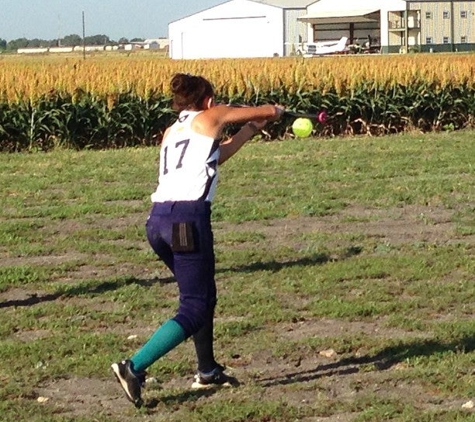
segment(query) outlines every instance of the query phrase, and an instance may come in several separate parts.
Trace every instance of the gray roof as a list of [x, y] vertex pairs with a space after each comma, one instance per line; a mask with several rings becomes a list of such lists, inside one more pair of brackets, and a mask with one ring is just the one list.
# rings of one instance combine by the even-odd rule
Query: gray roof
[[311, 4], [316, 2], [318, 0], [250, 0], [252, 1], [286, 9], [298, 9], [305, 8]]
[[[249, 0], [259, 3], [266, 4], [271, 6], [278, 7], [284, 9], [305, 9], [311, 4], [318, 2], [320, 0]], [[223, 4], [230, 2], [234, 0], [227, 0], [220, 3], [215, 6], [207, 8], [196, 13], [200, 13], [204, 11], [212, 9]], [[168, 23], [173, 23], [191, 16], [194, 14], [191, 14], [175, 20]]]

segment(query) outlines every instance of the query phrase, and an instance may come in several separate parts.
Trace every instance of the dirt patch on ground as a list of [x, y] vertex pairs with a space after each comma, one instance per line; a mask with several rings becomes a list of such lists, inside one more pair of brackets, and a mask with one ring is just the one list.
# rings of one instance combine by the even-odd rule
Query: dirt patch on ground
[[[405, 397], [406, 403], [422, 409], [459, 409], [465, 400], [449, 399], [442, 401], [436, 394], [430, 396], [417, 385], [404, 381], [404, 377], [392, 377], [393, 372], [403, 373], [406, 369], [404, 362], [370, 355], [340, 356], [337, 351], [322, 350], [286, 359], [277, 359], [266, 352], [244, 359], [236, 358], [234, 373], [244, 385], [254, 385], [265, 389], [265, 396], [284, 400], [293, 405], [303, 406], [338, 397], [339, 401], [354, 401], [356, 397], [373, 393], [379, 397]], [[454, 242], [475, 243], [474, 236], [460, 236], [453, 221], [454, 211], [438, 207], [409, 206], [387, 210], [356, 207], [349, 207], [339, 214], [322, 217], [285, 218], [262, 222], [246, 222], [241, 224], [215, 223], [215, 232], [238, 231], [261, 232], [275, 246], [288, 245], [289, 239], [305, 233], [362, 233], [380, 242], [395, 245], [411, 244], [415, 242], [440, 244]], [[88, 416], [96, 420], [109, 416], [124, 421], [134, 418], [134, 410], [126, 401], [115, 380], [111, 377], [104, 379], [85, 377], [75, 377], [42, 384], [36, 389], [33, 399], [55, 408], [57, 412], [71, 418]], [[400, 329], [388, 328], [383, 320], [368, 322], [350, 322], [328, 319], [298, 321], [279, 326], [279, 335], [291, 341], [304, 337], [322, 337], [348, 334], [356, 332], [373, 337], [388, 338], [424, 338], [431, 333], [416, 333]], [[175, 409], [166, 407], [168, 403], [204, 400], [215, 394], [224, 398], [233, 396], [232, 390], [223, 389], [209, 392], [189, 393], [190, 380], [177, 377], [164, 386], [164, 391], [151, 386], [144, 391], [148, 410], [139, 417], [143, 421], [165, 420]], [[81, 298], [69, 298], [65, 295], [21, 288], [12, 288], [0, 293], [0, 307], [12, 309], [18, 306], [29, 306], [48, 300], [76, 301], [88, 301]], [[81, 265], [66, 282], [96, 276], [105, 277], [118, 274], [115, 266], [101, 268], [100, 275], [92, 265]], [[75, 260], [84, 260], [88, 257], [79, 253], [57, 256], [22, 258], [20, 262], [33, 265], [43, 260], [53, 263]], [[344, 412], [329, 416], [303, 418], [303, 422], [320, 422], [353, 421], [359, 414]], [[16, 332], [16, 339], [27, 341], [50, 336], [48, 329], [34, 332]], [[135, 215], [129, 219], [114, 221], [114, 225], [143, 224], [142, 216]], [[72, 233], [80, 227], [75, 223], [62, 222], [58, 229], [63, 233]], [[121, 266], [121, 271], [144, 273], [147, 268]], [[5, 265], [16, 265], [18, 258], [6, 258]], [[151, 328], [135, 329], [134, 334], [148, 333]], [[106, 226], [112, 222], [105, 219], [93, 224]], [[120, 324], [116, 329], [128, 334]], [[107, 307], [108, 303], [99, 303], [99, 307]], [[137, 246], [143, 249], [145, 243]]]
[[[380, 239], [380, 241], [395, 244], [418, 242], [444, 243], [457, 240], [456, 228], [452, 221], [454, 211], [439, 207], [433, 208], [418, 206], [407, 206], [403, 208], [383, 209], [372, 209], [356, 206], [346, 208], [342, 213], [321, 217], [305, 217], [278, 219], [263, 222], [246, 222], [233, 226], [235, 230], [239, 229], [247, 231], [258, 231], [267, 235], [276, 242], [301, 233], [319, 232], [324, 233], [360, 233]], [[217, 230], [228, 230], [233, 227], [227, 223], [216, 224]], [[473, 238], [465, 238], [465, 240], [473, 241]]]
[[[341, 356], [333, 351], [324, 350], [320, 352], [302, 354], [299, 358], [277, 358], [266, 352], [251, 356], [243, 362], [235, 361], [235, 365], [228, 370], [228, 374], [237, 376], [241, 384], [238, 389], [254, 386], [264, 399], [283, 400], [291, 406], [314, 406], [318, 403], [337, 399], [341, 403], [354, 401], [372, 394], [382, 400], [404, 398], [405, 403], [423, 410], [438, 410], [459, 409], [469, 399], [449, 399], [442, 401], [436, 391], [431, 395], [419, 385], [404, 379], [404, 373], [408, 368], [404, 362], [388, 360], [379, 356], [357, 355], [349, 357]], [[126, 421], [133, 417], [135, 410], [126, 400], [114, 378], [101, 379], [82, 377], [73, 377], [44, 384], [35, 390], [35, 395], [32, 399], [43, 401], [44, 405], [52, 406], [60, 413], [71, 418], [93, 414], [99, 421], [101, 416], [109, 416]], [[177, 403], [212, 399], [214, 397], [232, 400], [235, 394], [235, 388], [223, 388], [196, 392], [190, 390], [191, 378], [177, 377], [166, 383], [156, 384], [153, 378], [143, 391], [147, 412], [139, 417], [145, 421], [165, 421], [176, 409]], [[328, 319], [288, 325], [281, 335], [290, 339], [315, 336], [333, 335], [337, 332], [348, 332], [355, 330], [372, 335], [387, 336], [404, 336], [408, 334], [402, 330], [388, 330], [378, 323], [345, 322]], [[302, 418], [302, 422], [349, 422], [358, 418], [358, 413], [343, 412], [331, 416]]]

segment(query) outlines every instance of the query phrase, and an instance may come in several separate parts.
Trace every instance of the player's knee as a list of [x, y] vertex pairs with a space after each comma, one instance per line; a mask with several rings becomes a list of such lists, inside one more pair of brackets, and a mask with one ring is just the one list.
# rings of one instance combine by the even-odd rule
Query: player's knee
[[191, 301], [181, 301], [178, 313], [175, 318], [184, 328], [188, 335], [196, 334], [207, 322], [213, 314], [216, 300], [208, 302], [194, 303]]

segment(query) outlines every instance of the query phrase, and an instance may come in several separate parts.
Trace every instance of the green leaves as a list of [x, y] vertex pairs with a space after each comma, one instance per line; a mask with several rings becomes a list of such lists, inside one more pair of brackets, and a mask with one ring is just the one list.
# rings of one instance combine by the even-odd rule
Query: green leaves
[[40, 150], [50, 150], [57, 147], [78, 149], [91, 148], [95, 149], [141, 145], [151, 145], [173, 118], [173, 113], [168, 107], [169, 100], [165, 97], [145, 99], [131, 93], [119, 95], [112, 107], [108, 106], [107, 99], [97, 97], [91, 94], [84, 94], [79, 98], [73, 98], [68, 94], [57, 93], [42, 98], [33, 105], [26, 101], [10, 104], [0, 104], [0, 150], [5, 151]]
[[[408, 130], [433, 131], [455, 130], [475, 125], [475, 88], [466, 83], [458, 85], [448, 84], [442, 88], [437, 83], [415, 78], [407, 85], [399, 83], [378, 84], [370, 80], [364, 80], [343, 94], [332, 88], [323, 93], [318, 88], [310, 89], [288, 86], [283, 81], [265, 90], [253, 85], [249, 86], [246, 92], [229, 94], [229, 86], [217, 91], [217, 102], [247, 103], [254, 105], [269, 103], [282, 104], [292, 110], [317, 114], [321, 110], [327, 111], [330, 117], [326, 125], [316, 124], [314, 134], [324, 136], [352, 135], [363, 134], [378, 135], [403, 132]], [[53, 91], [33, 103], [26, 99], [15, 103], [0, 103], [0, 151], [49, 150], [59, 147], [78, 149], [92, 148], [96, 149], [155, 144], [176, 115], [170, 108], [170, 99], [167, 95], [154, 91], [146, 98], [134, 92], [112, 94], [102, 97], [85, 92], [69, 94]], [[290, 127], [294, 119], [288, 117], [267, 127], [268, 139], [291, 137]], [[232, 133], [237, 127], [228, 128], [228, 134]]]

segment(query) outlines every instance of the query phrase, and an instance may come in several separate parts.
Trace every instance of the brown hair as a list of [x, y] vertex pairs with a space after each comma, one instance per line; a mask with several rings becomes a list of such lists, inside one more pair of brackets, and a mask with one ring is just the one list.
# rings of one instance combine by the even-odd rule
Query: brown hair
[[201, 110], [205, 97], [214, 97], [214, 90], [210, 82], [206, 79], [204, 77], [181, 73], [176, 73], [171, 80], [171, 89], [173, 96], [173, 108], [179, 111], [187, 109], [194, 109]]

